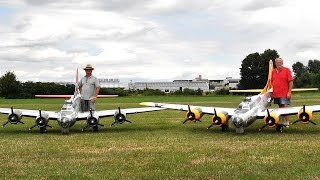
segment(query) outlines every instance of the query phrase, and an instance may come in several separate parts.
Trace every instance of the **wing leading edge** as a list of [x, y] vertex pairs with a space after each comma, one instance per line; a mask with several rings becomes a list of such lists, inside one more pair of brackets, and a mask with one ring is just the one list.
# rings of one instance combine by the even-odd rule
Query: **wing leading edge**
[[[141, 102], [140, 105], [152, 107], [164, 108], [178, 110], [184, 111], [188, 111], [189, 110], [188, 105], [178, 104], [157, 103], [155, 102]], [[199, 108], [201, 109], [203, 114], [207, 114], [214, 115], [216, 110], [216, 112], [221, 112], [223, 111], [226, 112], [231, 116], [234, 114], [235, 110], [235, 108], [231, 108], [215, 107], [197, 106], [190, 106], [191, 109], [195, 108]]]
[[[121, 109], [121, 112], [127, 114], [131, 114], [147, 112], [163, 110], [167, 108], [159, 107], [147, 107], [145, 108], [131, 108]], [[106, 117], [114, 116], [116, 111], [118, 111], [118, 109], [113, 109], [111, 110], [107, 110], [95, 111], [96, 115], [100, 116], [99, 117], [99, 118]], [[83, 119], [87, 118], [90, 113], [91, 112], [84, 112], [82, 113], [78, 113], [78, 115], [77, 119]]]
[[[32, 117], [36, 117], [39, 116], [39, 110], [35, 110], [21, 109], [14, 109], [14, 111], [20, 111], [22, 114], [22, 116]], [[49, 119], [57, 120], [55, 119], [57, 119], [59, 114], [58, 112], [48, 111], [42, 111], [42, 113], [45, 113], [49, 115]], [[0, 113], [3, 114], [9, 114], [11, 113], [11, 109], [9, 108], [0, 108]]]

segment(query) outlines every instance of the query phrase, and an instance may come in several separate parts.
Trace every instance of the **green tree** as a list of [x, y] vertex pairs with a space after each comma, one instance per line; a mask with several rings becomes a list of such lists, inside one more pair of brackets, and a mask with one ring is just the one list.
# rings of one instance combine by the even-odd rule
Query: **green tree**
[[295, 79], [300, 77], [305, 73], [307, 72], [307, 68], [300, 62], [299, 61], [297, 62], [292, 65], [293, 72], [295, 77]]
[[241, 65], [240, 72], [241, 78], [238, 86], [240, 90], [241, 89], [250, 89], [263, 88], [267, 82], [269, 66], [269, 61], [270, 59], [274, 61], [275, 58], [279, 57], [279, 56], [276, 50], [267, 49], [261, 54], [258, 53], [258, 52], [250, 54], [244, 59], [243, 60]]
[[0, 96], [6, 98], [19, 98], [21, 90], [22, 87], [20, 82], [16, 79], [16, 75], [12, 72], [8, 71], [0, 78]]
[[318, 60], [309, 60], [308, 63], [307, 69], [309, 73], [320, 73], [320, 61]]

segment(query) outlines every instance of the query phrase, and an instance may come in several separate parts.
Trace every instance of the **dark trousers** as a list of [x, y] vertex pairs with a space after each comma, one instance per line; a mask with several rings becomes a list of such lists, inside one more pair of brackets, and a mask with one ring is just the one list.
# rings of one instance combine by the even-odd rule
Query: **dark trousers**
[[92, 100], [83, 100], [82, 98], [81, 103], [81, 112], [89, 111], [90, 109], [95, 110], [94, 102], [93, 104], [91, 101]]

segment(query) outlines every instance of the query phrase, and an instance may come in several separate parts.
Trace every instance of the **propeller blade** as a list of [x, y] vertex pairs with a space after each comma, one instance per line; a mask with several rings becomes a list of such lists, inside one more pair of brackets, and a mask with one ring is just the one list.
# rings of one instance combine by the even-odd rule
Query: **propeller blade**
[[11, 112], [13, 115], [13, 107], [11, 107]]
[[121, 112], [120, 107], [118, 107], [118, 112], [120, 115]]
[[39, 116], [42, 117], [41, 112], [41, 110], [39, 110]]
[[186, 118], [183, 122], [184, 125], [189, 119], [190, 118]]
[[90, 109], [90, 116], [93, 117], [92, 109]]
[[268, 109], [267, 110], [268, 117], [270, 117], [270, 113]]
[[214, 112], [216, 117], [217, 117], [217, 113], [215, 108], [214, 107]]

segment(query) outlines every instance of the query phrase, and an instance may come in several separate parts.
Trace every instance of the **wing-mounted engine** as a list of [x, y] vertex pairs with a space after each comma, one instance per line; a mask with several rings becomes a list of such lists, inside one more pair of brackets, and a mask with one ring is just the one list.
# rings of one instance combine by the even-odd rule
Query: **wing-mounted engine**
[[52, 128], [52, 126], [48, 125], [49, 119], [49, 115], [46, 113], [41, 112], [41, 110], [39, 110], [39, 114], [35, 119], [35, 124], [28, 129], [30, 130], [34, 128], [34, 127], [38, 127], [40, 131], [40, 133], [42, 133], [46, 132], [46, 128], [48, 127]]
[[222, 128], [222, 131], [227, 131], [228, 129], [228, 120], [230, 117], [227, 112], [223, 111], [217, 113], [215, 108], [214, 111], [215, 114], [212, 118], [212, 122], [208, 128], [207, 129], [211, 128], [213, 126], [217, 126]]
[[87, 117], [87, 125], [81, 130], [83, 131], [88, 128], [90, 128], [94, 131], [98, 131], [98, 126], [103, 126], [101, 127], [105, 126], [99, 123], [99, 116], [95, 113], [94, 113], [92, 109], [90, 109], [90, 113]]
[[8, 123], [15, 124], [21, 123], [24, 124], [21, 120], [22, 118], [22, 112], [19, 110], [14, 110], [12, 106], [11, 108], [11, 113], [9, 113], [7, 118], [7, 122], [4, 123], [3, 126], [7, 125]]
[[299, 111], [297, 115], [298, 117], [298, 119], [291, 124], [294, 124], [298, 122], [299, 122], [306, 124], [311, 123], [315, 125], [316, 125], [316, 123], [310, 120], [312, 120], [312, 110], [305, 107], [305, 105], [303, 105], [303, 106]]
[[258, 130], [260, 131], [266, 127], [273, 128], [277, 127], [276, 128], [276, 130], [281, 133], [282, 133], [283, 129], [283, 125], [281, 124], [280, 123], [280, 115], [277, 114], [273, 112], [270, 113], [268, 109], [267, 110], [267, 114], [264, 118], [264, 122], [265, 124]]
[[116, 120], [109, 126], [113, 126], [115, 124], [124, 124], [122, 123], [127, 122], [131, 123], [131, 121], [127, 120], [126, 117], [126, 113], [122, 112], [121, 111], [120, 107], [119, 106], [117, 111], [116, 109], [114, 116], [114, 120]]
[[201, 122], [200, 118], [201, 119], [203, 115], [201, 108], [195, 108], [191, 109], [189, 104], [188, 106], [188, 110], [186, 114], [186, 118], [183, 122], [183, 124], [187, 122], [188, 121], [197, 122], [197, 121]]

